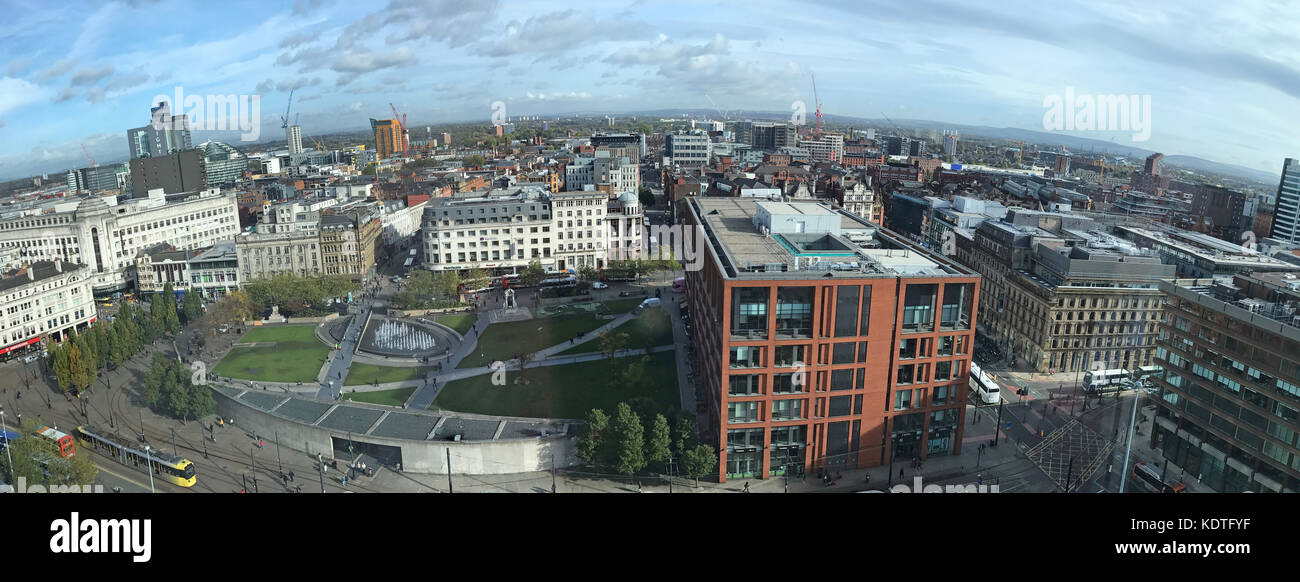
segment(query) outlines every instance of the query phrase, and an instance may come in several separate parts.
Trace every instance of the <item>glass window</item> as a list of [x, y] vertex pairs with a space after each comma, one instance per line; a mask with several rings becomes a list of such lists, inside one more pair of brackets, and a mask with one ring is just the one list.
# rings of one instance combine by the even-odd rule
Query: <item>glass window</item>
[[842, 337], [858, 335], [858, 311], [860, 300], [860, 286], [838, 286], [837, 290], [835, 318], [835, 337]]
[[857, 342], [841, 342], [833, 345], [832, 364], [844, 364], [855, 363], [855, 354], [857, 346]]
[[860, 324], [859, 335], [865, 336], [869, 334], [869, 327], [871, 312], [872, 285], [864, 285], [862, 291], [862, 312], [860, 320]]
[[911, 384], [914, 380], [914, 366], [910, 365], [898, 366], [897, 373], [896, 384]]
[[764, 348], [760, 346], [734, 346], [730, 348], [730, 367], [735, 368], [745, 368], [762, 367], [761, 357]]
[[812, 287], [778, 287], [776, 314], [776, 337], [793, 338], [807, 338], [812, 336], [812, 305], [814, 292]]
[[781, 367], [793, 366], [797, 363], [806, 363], [808, 346], [804, 345], [794, 345], [790, 346], [775, 346], [774, 351], [774, 366]]
[[799, 399], [794, 399], [790, 400], [776, 400], [772, 402], [772, 411], [771, 420], [776, 421], [783, 421], [803, 419], [803, 400]]
[[829, 407], [829, 416], [833, 417], [840, 416], [847, 416], [851, 414], [852, 400], [850, 396], [838, 396], [830, 398]]
[[749, 339], [767, 339], [767, 322], [769, 293], [770, 289], [765, 287], [742, 287], [733, 289], [732, 302], [732, 336]]
[[949, 394], [950, 396], [951, 386], [938, 386], [933, 389], [932, 404], [937, 406], [948, 404]]
[[938, 338], [938, 342], [936, 355], [941, 357], [946, 356], [952, 356], [954, 353], [954, 336], [943, 336]]
[[912, 390], [896, 390], [896, 396], [894, 410], [904, 410], [912, 408]]
[[743, 375], [732, 375], [729, 379], [729, 394], [734, 395], [754, 395], [761, 394], [761, 380], [762, 376], [757, 374], [747, 374]]
[[937, 284], [913, 284], [906, 287], [905, 295], [904, 312], [902, 327], [904, 331], [933, 331], [933, 314], [937, 290]]
[[853, 369], [845, 369], [843, 370], [833, 370], [831, 373], [830, 386], [830, 390], [834, 391], [851, 389], [853, 381]]
[[900, 341], [899, 354], [899, 359], [911, 359], [917, 357], [917, 351], [919, 340], [915, 338], [908, 339], [903, 339]]
[[786, 373], [784, 374], [775, 374], [773, 377], [773, 383], [772, 392], [776, 394], [804, 392], [806, 384], [806, 373]]
[[944, 284], [941, 329], [969, 329], [971, 295], [973, 295], [973, 284]]
[[749, 402], [731, 402], [728, 406], [729, 418], [728, 423], [733, 423], [758, 422], [758, 409], [759, 403], [751, 401]]
[[937, 362], [935, 365], [935, 372], [933, 380], [936, 381], [944, 381], [950, 379], [951, 377], [952, 362]]

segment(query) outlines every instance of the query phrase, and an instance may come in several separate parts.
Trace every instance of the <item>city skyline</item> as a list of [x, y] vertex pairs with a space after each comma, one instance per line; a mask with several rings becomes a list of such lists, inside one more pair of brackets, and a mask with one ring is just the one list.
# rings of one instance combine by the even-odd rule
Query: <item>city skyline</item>
[[[489, 125], [497, 100], [511, 117], [582, 111], [611, 112], [680, 108], [713, 109], [720, 118], [735, 110], [789, 111], [797, 100], [805, 102], [810, 124], [815, 106], [810, 75], [815, 73], [823, 113], [867, 118], [892, 117], [1042, 131], [1046, 98], [1070, 92], [1098, 95], [1150, 95], [1150, 140], [1134, 142], [1129, 131], [1079, 131], [1062, 133], [1280, 173], [1283, 159], [1297, 155], [1284, 145], [1291, 126], [1276, 115], [1300, 96], [1300, 71], [1285, 64], [1294, 34], [1278, 24], [1293, 21], [1295, 8], [1272, 7], [1273, 15], [1213, 5], [1138, 6], [1103, 4], [1080, 7], [1069, 23], [1033, 4], [995, 9], [937, 2], [912, 4], [907, 13], [928, 13], [928, 28], [907, 24], [908, 14], [825, 1], [796, 12], [770, 3], [744, 4], [746, 18], [736, 17], [740, 4], [700, 7], [685, 4], [632, 2], [612, 7], [554, 7], [542, 3], [396, 1], [359, 10], [349, 3], [302, 0], [268, 11], [249, 2], [218, 6], [165, 2], [132, 2], [54, 7], [11, 1], [14, 20], [0, 27], [0, 50], [7, 64], [0, 79], [0, 178], [10, 179], [86, 166], [80, 145], [101, 161], [126, 159], [125, 130], [146, 124], [152, 99], [181, 87], [187, 95], [260, 95], [260, 140], [284, 139], [279, 120], [291, 90], [304, 137], [364, 128], [369, 117], [390, 118], [389, 101], [410, 117], [411, 126], [480, 120]], [[1211, 34], [1223, 42], [1193, 51], [1181, 39]], [[235, 143], [240, 137], [233, 132], [197, 135]]]

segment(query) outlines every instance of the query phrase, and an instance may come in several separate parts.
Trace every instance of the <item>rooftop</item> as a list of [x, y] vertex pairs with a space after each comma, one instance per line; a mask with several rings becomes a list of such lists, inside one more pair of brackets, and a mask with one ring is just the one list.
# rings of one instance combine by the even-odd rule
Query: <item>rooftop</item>
[[[724, 274], [728, 278], [770, 279], [775, 278], [802, 279], [826, 277], [853, 278], [906, 275], [944, 276], [949, 275], [971, 276], [971, 271], [929, 253], [893, 234], [849, 213], [837, 212], [818, 202], [769, 202], [743, 198], [688, 198], [691, 212], [698, 216], [711, 249], [721, 262]], [[778, 216], [798, 215], [828, 218], [843, 230], [853, 231], [874, 230], [874, 239], [881, 248], [864, 249], [839, 232], [771, 232], [761, 227], [755, 218], [760, 206]]]
[[84, 268], [83, 265], [62, 261], [38, 261], [33, 263], [24, 269], [18, 269], [0, 276], [0, 292], [18, 288], [28, 284], [35, 283]]

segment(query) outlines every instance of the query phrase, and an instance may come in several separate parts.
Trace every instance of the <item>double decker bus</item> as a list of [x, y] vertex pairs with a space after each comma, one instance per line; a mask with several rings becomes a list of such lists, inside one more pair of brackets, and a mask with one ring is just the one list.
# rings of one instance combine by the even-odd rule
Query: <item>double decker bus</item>
[[971, 362], [969, 378], [970, 387], [977, 395], [982, 403], [987, 404], [998, 404], [1001, 400], [999, 385], [973, 361]]
[[1140, 461], [1133, 466], [1132, 476], [1135, 482], [1148, 491], [1162, 493], [1183, 493], [1187, 491], [1184, 484], [1178, 481], [1164, 481], [1161, 477], [1159, 470], [1145, 462]]
[[1121, 390], [1130, 386], [1133, 377], [1127, 369], [1109, 369], [1107, 370], [1096, 370], [1085, 372], [1083, 376], [1083, 389], [1089, 393], [1096, 394]]
[[70, 458], [74, 456], [76, 451], [75, 440], [71, 435], [47, 426], [42, 425], [38, 425], [35, 430], [35, 434], [55, 442], [57, 448], [60, 456], [64, 458]]

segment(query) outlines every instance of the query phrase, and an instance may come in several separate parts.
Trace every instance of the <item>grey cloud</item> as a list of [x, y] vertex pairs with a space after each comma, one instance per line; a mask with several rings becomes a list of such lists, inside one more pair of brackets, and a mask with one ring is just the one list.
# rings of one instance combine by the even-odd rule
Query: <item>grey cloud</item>
[[318, 9], [322, 4], [322, 0], [295, 0], [293, 7], [292, 14], [296, 16], [306, 15]]
[[359, 75], [383, 69], [411, 64], [416, 60], [412, 49], [403, 47], [397, 50], [387, 53], [376, 54], [368, 52], [356, 52], [338, 57], [331, 66], [332, 70], [341, 73]]
[[639, 44], [628, 46], [607, 56], [603, 61], [617, 65], [658, 65], [671, 60], [707, 55], [722, 55], [729, 54], [730, 48], [726, 38], [720, 34], [716, 34], [711, 40], [699, 45], [680, 44], [668, 39], [651, 43]]
[[77, 62], [72, 59], [60, 59], [54, 63], [48, 68], [36, 75], [36, 78], [41, 81], [47, 81], [61, 76], [67, 73]]
[[588, 13], [575, 10], [566, 10], [529, 18], [525, 22], [512, 21], [507, 27], [506, 38], [478, 42], [473, 46], [474, 53], [491, 57], [504, 57], [521, 54], [537, 55], [539, 60], [554, 57], [579, 48], [585, 48], [596, 42], [633, 40], [644, 36], [647, 29], [644, 24], [614, 19], [602, 20], [593, 17]]
[[116, 69], [111, 65], [107, 65], [97, 68], [82, 68], [75, 72], [69, 79], [70, 86], [83, 86], [94, 85], [103, 79], [112, 75]]
[[17, 77], [27, 70], [31, 63], [31, 59], [19, 57], [13, 60], [7, 65], [5, 76], [10, 77]]
[[279, 45], [280, 48], [289, 49], [295, 48], [301, 45], [310, 43], [317, 39], [316, 35], [306, 32], [299, 33], [293, 34], [282, 39]]
[[108, 81], [103, 88], [105, 92], [115, 91], [139, 86], [149, 81], [150, 77], [149, 74], [137, 71], [120, 75]]

